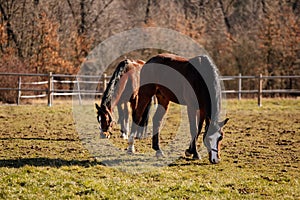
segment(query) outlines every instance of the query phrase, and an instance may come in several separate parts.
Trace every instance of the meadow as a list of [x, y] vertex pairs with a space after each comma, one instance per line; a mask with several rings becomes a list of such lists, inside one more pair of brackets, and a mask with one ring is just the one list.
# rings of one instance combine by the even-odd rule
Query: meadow
[[[160, 166], [141, 173], [131, 173], [112, 167], [106, 166], [100, 159], [96, 159], [84, 146], [76, 130], [71, 104], [62, 104], [49, 107], [42, 105], [24, 105], [18, 106], [0, 105], [0, 199], [300, 199], [300, 99], [263, 99], [263, 107], [258, 107], [255, 99], [245, 99], [240, 101], [236, 100], [227, 100], [227, 116], [231, 119], [224, 128], [225, 135], [222, 145], [222, 162], [213, 166], [204, 155], [201, 160], [192, 160], [181, 156], [168, 165]], [[166, 117], [165, 125], [162, 131], [162, 145], [166, 145], [171, 138], [167, 135], [175, 135], [179, 116], [176, 111], [177, 107], [171, 105], [170, 112]], [[135, 141], [139, 153], [150, 152], [154, 155], [150, 147], [150, 139]], [[113, 133], [111, 140], [120, 150], [125, 152], [126, 142], [118, 138], [118, 128]], [[202, 139], [198, 140], [200, 150], [202, 145]], [[188, 138], [190, 133], [186, 133]]]

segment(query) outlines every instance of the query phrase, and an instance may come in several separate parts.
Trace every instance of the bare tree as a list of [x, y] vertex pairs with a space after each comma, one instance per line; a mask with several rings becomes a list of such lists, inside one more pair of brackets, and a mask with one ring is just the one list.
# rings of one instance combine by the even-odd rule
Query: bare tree
[[17, 34], [14, 29], [13, 18], [16, 14], [19, 8], [19, 4], [14, 0], [1, 0], [0, 5], [0, 11], [2, 18], [2, 20], [6, 27], [7, 37], [8, 37], [6, 46], [13, 46], [12, 42], [13, 43], [14, 43], [18, 53], [18, 56], [23, 57]]

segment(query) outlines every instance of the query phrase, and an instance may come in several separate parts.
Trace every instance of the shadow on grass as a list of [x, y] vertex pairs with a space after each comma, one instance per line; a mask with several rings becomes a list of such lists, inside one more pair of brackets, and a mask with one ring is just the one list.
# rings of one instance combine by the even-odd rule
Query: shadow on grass
[[207, 162], [203, 162], [203, 160], [196, 160], [191, 158], [183, 157], [179, 157], [175, 162], [168, 165], [170, 167], [187, 166], [204, 166], [209, 165], [211, 164]]
[[[57, 158], [48, 158], [42, 157], [40, 158], [27, 158], [5, 159], [0, 159], [0, 167], [15, 168], [20, 168], [25, 166], [44, 167], [57, 167], [57, 168], [65, 166], [75, 166], [88, 167], [100, 165], [103, 166], [109, 166], [120, 165], [125, 162], [127, 161], [123, 159], [119, 159], [105, 160], [100, 161], [96, 159], [82, 160], [69, 160]], [[209, 163], [207, 162], [203, 162], [203, 160], [196, 160], [189, 158], [183, 157], [179, 157], [178, 159], [173, 162], [169, 164], [166, 165], [170, 167], [187, 166], [202, 166], [209, 165]], [[132, 165], [141, 160], [140, 158], [135, 160], [134, 161], [131, 157], [128, 161], [129, 164]], [[147, 162], [149, 160], [145, 160], [147, 164]]]
[[22, 158], [18, 159], [10, 159], [0, 160], [0, 167], [17, 168], [24, 167], [25, 165], [39, 167], [47, 167], [45, 166], [53, 167], [72, 166], [91, 167], [89, 166], [104, 165], [100, 162], [95, 160], [66, 160], [62, 159], [40, 158]]
[[21, 139], [21, 137], [17, 138], [19, 137], [15, 137], [13, 138], [0, 138], [0, 140], [34, 140], [49, 141], [78, 141], [78, 139], [62, 138], [55, 138], [57, 139], [49, 138], [26, 138], [22, 137]]

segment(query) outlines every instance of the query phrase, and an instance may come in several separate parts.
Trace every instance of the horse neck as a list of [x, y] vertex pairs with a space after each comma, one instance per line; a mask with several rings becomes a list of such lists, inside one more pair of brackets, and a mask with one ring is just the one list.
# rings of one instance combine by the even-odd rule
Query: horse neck
[[133, 85], [130, 76], [130, 72], [126, 72], [126, 75], [123, 75], [121, 78], [121, 80], [115, 89], [115, 91], [113, 101], [111, 104], [112, 105], [112, 109], [120, 102], [118, 101], [125, 102], [123, 101], [127, 101], [130, 99], [126, 99], [126, 94], [128, 93], [132, 94], [133, 92]]
[[127, 67], [127, 63], [125, 59], [124, 61], [120, 62], [113, 74], [105, 90], [101, 101], [101, 105], [104, 106], [110, 110], [111, 110], [111, 107], [112, 99], [115, 93], [116, 87], [117, 89], [117, 84], [120, 79], [125, 72]]
[[207, 85], [210, 102], [209, 110], [210, 110], [209, 116], [210, 118], [210, 122], [208, 134], [209, 135], [213, 134], [219, 130], [219, 127], [218, 122], [220, 121], [221, 105], [222, 96], [221, 95], [221, 88], [218, 70], [217, 69], [214, 65], [209, 59], [208, 57], [204, 56], [201, 57], [203, 64], [207, 70], [206, 71], [207, 78], [205, 78], [206, 85]]
[[211, 100], [210, 111], [211, 111], [210, 116], [211, 121], [216, 123], [220, 120], [221, 106], [221, 91], [219, 87], [218, 88], [218, 83], [214, 83], [214, 86], [217, 87], [216, 90], [210, 89], [208, 89], [212, 91], [209, 91], [210, 95], [210, 102]]
[[218, 71], [215, 65], [210, 60], [208, 56], [198, 56], [188, 61], [197, 69], [203, 79], [205, 84], [207, 88], [207, 101], [208, 103], [207, 114], [210, 119], [211, 123], [215, 123], [219, 121], [220, 114], [221, 110], [221, 88], [219, 76]]

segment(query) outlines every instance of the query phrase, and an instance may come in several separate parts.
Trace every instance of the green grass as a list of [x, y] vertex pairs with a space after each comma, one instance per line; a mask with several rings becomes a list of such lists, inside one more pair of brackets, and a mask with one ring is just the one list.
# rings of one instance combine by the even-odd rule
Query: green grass
[[[263, 107], [259, 108], [255, 100], [227, 100], [227, 115], [230, 119], [224, 130], [226, 135], [222, 144], [222, 162], [217, 165], [210, 165], [206, 157], [198, 161], [180, 158], [168, 166], [158, 167], [147, 172], [135, 174], [102, 165], [101, 160], [95, 160], [83, 146], [75, 129], [71, 106], [59, 105], [51, 107], [26, 105], [27, 106], [0, 106], [0, 199], [300, 199], [299, 171], [300, 155], [300, 101], [295, 99], [263, 99]], [[179, 123], [178, 107], [173, 105], [165, 121], [165, 125], [162, 131], [162, 142], [166, 147], [169, 139], [168, 134], [175, 133]], [[136, 141], [136, 146], [140, 152], [149, 152], [154, 154], [149, 145], [150, 139]], [[113, 134], [112, 142], [122, 148], [126, 148], [127, 143], [117, 139], [117, 130]]]

